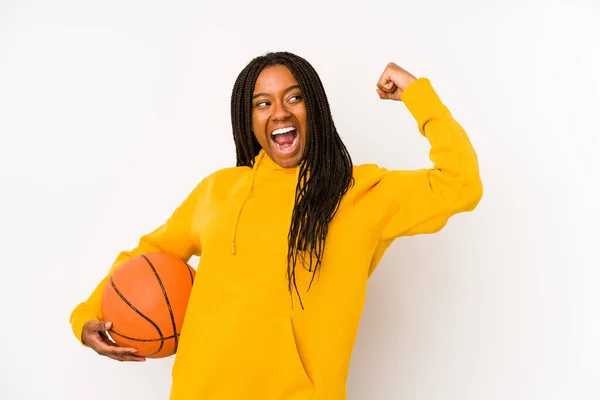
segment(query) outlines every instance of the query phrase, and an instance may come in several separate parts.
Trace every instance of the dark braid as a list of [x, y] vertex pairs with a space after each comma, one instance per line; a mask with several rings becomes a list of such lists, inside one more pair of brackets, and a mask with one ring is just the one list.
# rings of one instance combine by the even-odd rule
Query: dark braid
[[234, 85], [231, 101], [231, 117], [234, 140], [236, 147], [237, 166], [253, 166], [255, 157], [262, 148], [252, 132], [252, 97], [256, 80], [263, 69], [268, 66], [285, 65], [292, 73], [300, 86], [306, 106], [309, 130], [307, 147], [301, 162], [291, 223], [288, 236], [287, 273], [290, 293], [294, 287], [303, 308], [296, 281], [296, 267], [299, 263], [312, 273], [309, 289], [322, 262], [329, 224], [338, 210], [342, 198], [353, 183], [352, 172], [352, 160], [335, 127], [324, 87], [316, 71], [305, 59], [287, 52], [276, 52], [255, 58], [241, 71]]

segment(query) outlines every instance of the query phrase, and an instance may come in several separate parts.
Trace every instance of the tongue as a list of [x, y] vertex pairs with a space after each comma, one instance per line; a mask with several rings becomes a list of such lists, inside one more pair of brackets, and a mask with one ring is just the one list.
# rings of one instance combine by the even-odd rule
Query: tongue
[[283, 146], [287, 147], [291, 146], [295, 138], [296, 134], [297, 133], [293, 131], [291, 132], [285, 133], [274, 136], [274, 140], [279, 146], [283, 147]]

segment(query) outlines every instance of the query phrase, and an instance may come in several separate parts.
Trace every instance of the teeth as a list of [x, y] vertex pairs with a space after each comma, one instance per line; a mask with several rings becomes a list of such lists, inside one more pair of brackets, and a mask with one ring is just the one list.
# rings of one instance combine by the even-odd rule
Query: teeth
[[290, 132], [295, 130], [295, 128], [293, 127], [287, 127], [285, 128], [281, 128], [274, 131], [272, 133], [273, 136]]

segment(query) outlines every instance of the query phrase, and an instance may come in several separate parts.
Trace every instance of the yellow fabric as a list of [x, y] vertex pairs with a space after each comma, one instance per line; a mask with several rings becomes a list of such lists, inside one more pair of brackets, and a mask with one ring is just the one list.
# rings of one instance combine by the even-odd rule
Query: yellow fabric
[[[204, 179], [161, 227], [141, 238], [138, 246], [119, 255], [112, 268], [134, 255], [158, 250], [187, 260], [194, 254], [201, 256], [173, 368], [171, 399], [238, 400], [341, 400], [346, 398], [345, 386], [353, 346], [363, 306], [368, 278], [393, 240], [402, 236], [432, 233], [440, 230], [452, 215], [473, 210], [483, 196], [477, 157], [464, 131], [440, 100], [427, 79], [421, 78], [410, 84], [403, 94], [402, 100], [415, 119], [419, 130], [430, 142], [433, 168], [413, 171], [389, 171], [376, 165], [354, 166], [354, 186], [343, 199], [339, 210], [330, 225], [322, 268], [310, 290], [306, 292], [312, 274], [300, 267], [297, 271], [297, 282], [305, 309], [301, 309], [297, 300], [290, 297], [286, 272], [287, 237], [294, 200], [298, 169], [281, 169], [262, 150], [253, 168], [241, 167], [219, 170]], [[79, 340], [84, 321], [101, 318], [99, 305], [104, 279], [87, 300], [76, 307], [71, 316], [72, 331]]]

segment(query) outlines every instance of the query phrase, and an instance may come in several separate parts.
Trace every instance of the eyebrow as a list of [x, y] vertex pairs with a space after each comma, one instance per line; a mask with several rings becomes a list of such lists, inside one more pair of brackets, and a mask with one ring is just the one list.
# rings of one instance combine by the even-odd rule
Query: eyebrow
[[[298, 85], [295, 85], [291, 86], [286, 89], [285, 88], [284, 94], [292, 90], [296, 89], [300, 89], [300, 86]], [[252, 99], [254, 99], [261, 96], [268, 96], [268, 94], [263, 92], [259, 93], [257, 93], [253, 95]]]

